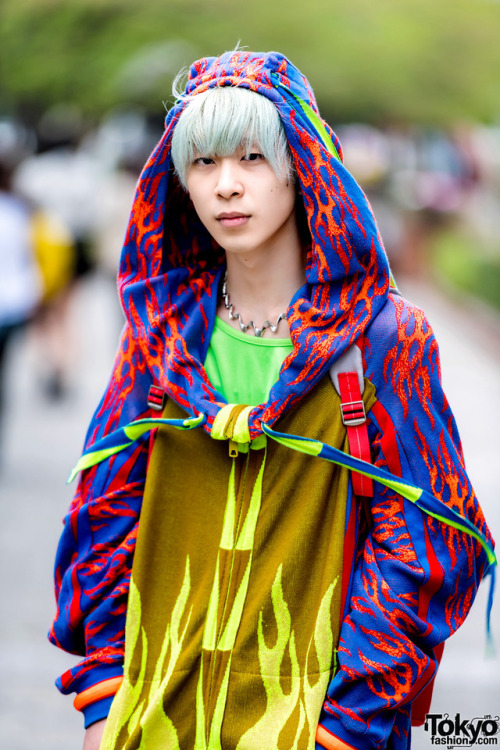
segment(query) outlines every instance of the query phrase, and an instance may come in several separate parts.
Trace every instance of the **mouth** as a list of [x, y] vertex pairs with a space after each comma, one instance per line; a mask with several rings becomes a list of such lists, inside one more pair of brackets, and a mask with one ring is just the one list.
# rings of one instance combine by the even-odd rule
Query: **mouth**
[[251, 216], [237, 212], [220, 213], [216, 218], [219, 223], [223, 226], [228, 227], [236, 227], [241, 226], [247, 223]]

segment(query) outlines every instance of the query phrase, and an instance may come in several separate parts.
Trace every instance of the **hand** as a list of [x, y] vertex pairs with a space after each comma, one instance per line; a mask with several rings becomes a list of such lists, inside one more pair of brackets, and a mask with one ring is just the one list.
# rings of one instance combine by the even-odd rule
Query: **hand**
[[98, 721], [88, 727], [86, 731], [83, 746], [83, 750], [99, 750], [100, 745], [106, 722], [106, 718], [102, 720]]

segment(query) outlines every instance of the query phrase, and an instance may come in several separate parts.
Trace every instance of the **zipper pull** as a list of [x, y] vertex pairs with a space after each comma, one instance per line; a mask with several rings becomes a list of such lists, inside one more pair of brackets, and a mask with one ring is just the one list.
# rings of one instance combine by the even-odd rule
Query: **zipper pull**
[[230, 439], [229, 438], [228, 444], [229, 442], [229, 457], [233, 458], [237, 457], [239, 452], [238, 449], [238, 445], [234, 440]]

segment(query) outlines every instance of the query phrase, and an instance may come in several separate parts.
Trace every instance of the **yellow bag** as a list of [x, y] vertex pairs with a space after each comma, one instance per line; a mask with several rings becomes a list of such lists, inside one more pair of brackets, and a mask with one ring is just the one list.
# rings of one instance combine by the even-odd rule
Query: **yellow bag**
[[52, 299], [70, 283], [74, 274], [76, 257], [73, 239], [67, 228], [57, 217], [42, 210], [36, 210], [32, 217], [32, 239], [35, 258], [39, 267], [43, 286], [42, 301], [46, 302]]

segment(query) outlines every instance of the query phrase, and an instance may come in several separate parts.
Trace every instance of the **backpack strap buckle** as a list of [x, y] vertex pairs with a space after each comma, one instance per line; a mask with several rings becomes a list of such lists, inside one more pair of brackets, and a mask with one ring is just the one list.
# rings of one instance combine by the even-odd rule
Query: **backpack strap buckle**
[[147, 404], [149, 408], [155, 411], [163, 411], [166, 401], [166, 395], [164, 390], [160, 386], [151, 385], [149, 391], [147, 400]]
[[[341, 401], [340, 408], [342, 421], [346, 428], [350, 453], [354, 457], [371, 464], [371, 455], [365, 406], [361, 398], [358, 375], [357, 371], [338, 373], [339, 393]], [[358, 472], [352, 471], [352, 484], [354, 494], [359, 497], [373, 497], [373, 483], [372, 479]]]
[[364, 403], [361, 399], [357, 401], [345, 402], [340, 404], [342, 419], [343, 424], [347, 427], [356, 427], [366, 422], [366, 413]]

